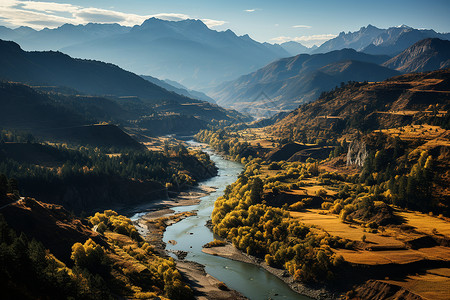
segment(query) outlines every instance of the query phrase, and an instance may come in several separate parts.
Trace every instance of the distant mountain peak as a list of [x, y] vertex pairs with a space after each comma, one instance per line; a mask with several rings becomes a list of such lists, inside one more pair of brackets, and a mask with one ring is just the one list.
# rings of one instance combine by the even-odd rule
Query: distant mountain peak
[[307, 47], [300, 43], [296, 41], [286, 41], [288, 42], [281, 43], [280, 46], [290, 54], [293, 56], [299, 55], [300, 54], [309, 53], [316, 48], [314, 47]]
[[28, 34], [34, 32], [35, 32], [37, 31], [32, 28], [27, 26], [21, 26], [13, 30], [16, 32], [24, 34]]
[[189, 24], [202, 24], [206, 26], [203, 22], [202, 20], [198, 19], [184, 19], [186, 20], [181, 20], [177, 22], [183, 22]]
[[140, 28], [162, 24], [166, 23], [166, 21], [153, 17], [152, 17], [148, 19], [147, 19], [140, 25], [136, 25], [133, 27], [140, 27]]
[[137, 25], [133, 27], [134, 31], [157, 29], [164, 29], [173, 30], [175, 29], [181, 31], [193, 31], [202, 32], [211, 31], [203, 21], [196, 19], [187, 19], [175, 21], [165, 20], [153, 17], [144, 21], [141, 25]]
[[370, 24], [365, 27], [360, 27], [362, 28], [358, 31], [362, 33], [363, 32], [376, 32], [380, 30], [379, 28]]
[[143, 22], [141, 25], [142, 26], [156, 24], [174, 24], [179, 23], [177, 24], [195, 25], [199, 25], [207, 27], [205, 23], [199, 19], [186, 19], [174, 21], [161, 19], [160, 18], [152, 17]]
[[26, 26], [21, 26], [15, 29], [16, 30], [33, 30], [33, 31], [35, 30], [30, 27]]
[[[224, 32], [224, 33], [229, 36], [236, 37], [238, 36], [232, 31], [233, 30], [228, 29]], [[248, 40], [251, 38], [246, 39]]]
[[186, 19], [184, 20], [176, 21], [172, 21], [173, 23], [177, 23], [182, 24], [190, 28], [207, 30], [211, 30], [202, 20], [198, 19]]
[[194, 19], [171, 21], [154, 18], [150, 18], [133, 27], [126, 27], [115, 24], [67, 25], [53, 29], [42, 30], [29, 34], [22, 34], [0, 27], [0, 39], [17, 41], [26, 50], [59, 50], [72, 56], [111, 62], [135, 73], [148, 74], [162, 78], [170, 78], [178, 81], [192, 89], [201, 89], [205, 90], [222, 82], [230, 80], [253, 71], [275, 60], [292, 55], [282, 47], [278, 45], [266, 44], [253, 40], [247, 35], [240, 37], [230, 30], [222, 31], [208, 28], [202, 20]]
[[346, 33], [342, 32], [336, 37], [325, 42], [317, 49], [311, 53], [324, 53], [345, 48], [352, 48], [358, 51], [362, 51], [369, 54], [394, 56], [413, 44], [425, 38], [433, 38], [450, 39], [450, 34], [441, 33], [437, 33], [433, 30], [416, 29], [404, 24], [386, 29], [378, 28], [370, 24], [365, 27], [361, 27], [360, 30]]
[[403, 24], [396, 26], [396, 28], [402, 28], [413, 29], [413, 28], [407, 25]]

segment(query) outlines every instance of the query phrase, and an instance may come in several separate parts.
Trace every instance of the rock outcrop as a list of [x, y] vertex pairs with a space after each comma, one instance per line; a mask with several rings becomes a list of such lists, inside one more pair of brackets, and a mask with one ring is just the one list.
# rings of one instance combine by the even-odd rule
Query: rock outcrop
[[349, 146], [346, 159], [347, 159], [347, 166], [355, 166], [362, 167], [368, 155], [368, 153], [365, 142], [354, 140]]

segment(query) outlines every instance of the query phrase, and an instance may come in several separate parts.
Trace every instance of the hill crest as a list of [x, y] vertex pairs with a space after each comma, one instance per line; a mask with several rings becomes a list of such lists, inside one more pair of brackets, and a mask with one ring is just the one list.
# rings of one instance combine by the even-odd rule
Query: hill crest
[[428, 38], [418, 42], [406, 49], [401, 53], [384, 63], [383, 66], [385, 66], [405, 73], [430, 71], [440, 69], [444, 69], [450, 67], [450, 41], [436, 38]]

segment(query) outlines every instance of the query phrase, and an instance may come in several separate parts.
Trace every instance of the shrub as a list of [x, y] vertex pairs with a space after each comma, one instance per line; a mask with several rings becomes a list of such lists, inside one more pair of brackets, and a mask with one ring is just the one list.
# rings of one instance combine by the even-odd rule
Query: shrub
[[325, 197], [327, 195], [327, 191], [325, 189], [321, 189], [317, 191], [316, 194], [318, 197]]
[[325, 210], [329, 210], [333, 204], [330, 202], [324, 202], [321, 204], [321, 208]]
[[225, 246], [227, 243], [225, 241], [219, 240], [215, 240], [213, 241], [212, 241], [204, 245], [203, 244], [203, 248], [207, 248], [218, 247]]

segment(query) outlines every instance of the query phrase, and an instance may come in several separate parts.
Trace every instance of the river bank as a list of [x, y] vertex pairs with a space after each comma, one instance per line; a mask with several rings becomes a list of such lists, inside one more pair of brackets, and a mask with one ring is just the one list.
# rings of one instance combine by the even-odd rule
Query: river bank
[[[154, 247], [154, 251], [163, 256], [169, 256], [163, 237], [166, 227], [181, 221], [186, 218], [195, 215], [196, 211], [189, 210], [177, 213], [174, 209], [178, 207], [189, 207], [198, 204], [201, 200], [201, 198], [216, 190], [215, 188], [206, 186], [200, 186], [181, 193], [176, 197], [171, 199], [163, 200], [145, 206], [145, 209], [150, 211], [137, 213], [132, 217], [136, 227], [144, 238], [147, 241]], [[198, 263], [184, 260], [186, 253], [179, 251], [172, 251], [179, 259], [175, 259], [178, 270], [194, 292], [196, 299], [206, 300], [207, 299], [217, 299], [230, 300], [234, 299], [241, 300], [247, 299], [238, 292], [227, 288], [221, 281], [206, 273], [204, 266]], [[176, 243], [176, 241], [169, 241], [169, 243]]]
[[339, 295], [336, 295], [322, 286], [318, 287], [307, 286], [303, 284], [296, 282], [292, 276], [285, 270], [271, 267], [263, 260], [247, 254], [241, 251], [228, 242], [225, 246], [221, 246], [208, 248], [203, 248], [201, 252], [211, 255], [218, 256], [229, 259], [255, 265], [264, 269], [280, 279], [294, 291], [302, 295], [315, 299], [319, 299], [323, 300], [327, 299], [337, 299]]

